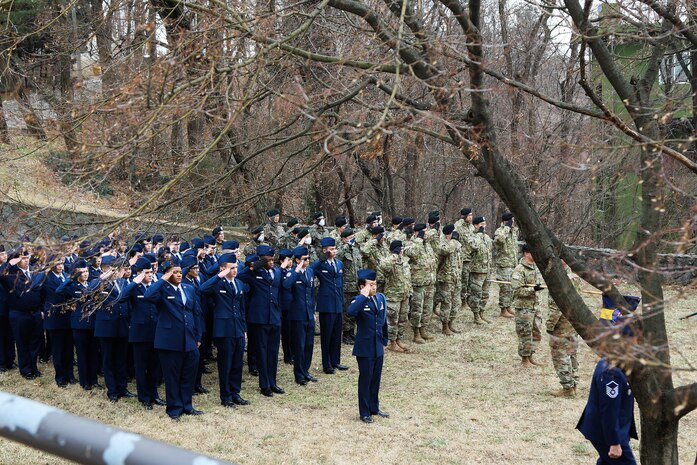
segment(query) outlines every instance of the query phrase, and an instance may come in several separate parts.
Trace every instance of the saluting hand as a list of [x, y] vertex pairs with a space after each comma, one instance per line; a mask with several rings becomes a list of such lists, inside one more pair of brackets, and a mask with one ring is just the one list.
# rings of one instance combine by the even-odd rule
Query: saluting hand
[[224, 277], [228, 274], [228, 270], [227, 268], [222, 270], [216, 275], [220, 278], [226, 278]]
[[145, 275], [145, 271], [143, 270], [142, 270], [133, 278], [133, 282], [137, 284], [140, 284], [143, 280]]
[[172, 277], [173, 273], [173, 269], [169, 269], [161, 278], [167, 281]]
[[369, 298], [370, 296], [370, 290], [369, 286], [365, 285], [367, 286], [362, 287], [359, 292], [362, 295]]

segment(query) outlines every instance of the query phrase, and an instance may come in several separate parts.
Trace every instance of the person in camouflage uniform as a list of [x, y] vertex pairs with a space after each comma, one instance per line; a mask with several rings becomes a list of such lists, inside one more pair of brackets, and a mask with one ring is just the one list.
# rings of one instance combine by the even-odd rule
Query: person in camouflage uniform
[[[298, 243], [294, 246], [300, 246], [308, 248], [308, 253], [311, 263], [319, 259], [318, 251], [318, 247], [315, 247], [315, 244], [308, 228], [303, 228], [299, 230], [297, 235]], [[320, 244], [317, 241], [316, 244]]]
[[341, 234], [348, 226], [348, 222], [345, 216], [340, 216], [335, 218], [335, 228], [329, 232], [330, 237], [334, 238], [336, 243], [339, 244], [341, 241]]
[[245, 257], [256, 254], [256, 250], [257, 246], [262, 245], [269, 245], [265, 240], [265, 234], [264, 236], [263, 226], [258, 226], [250, 232], [251, 240], [244, 246], [243, 251]]
[[353, 344], [355, 341], [355, 318], [348, 314], [348, 308], [357, 291], [357, 274], [358, 270], [363, 268], [361, 254], [359, 249], [354, 240], [355, 235], [353, 230], [349, 227], [342, 230], [338, 244], [337, 251], [337, 258], [344, 264], [344, 296], [343, 294], [344, 304], [343, 332], [342, 341], [346, 344]]
[[378, 226], [378, 220], [376, 216], [371, 214], [367, 217], [366, 221], [365, 228], [359, 231], [355, 234], [355, 238], [356, 244], [360, 246], [372, 238], [371, 229]]
[[396, 216], [392, 218], [392, 225], [391, 229], [385, 232], [385, 240], [387, 244], [390, 244], [392, 241], [397, 240], [404, 242], [407, 238], [402, 229], [403, 218]]
[[521, 366], [528, 367], [541, 364], [534, 361], [533, 356], [541, 338], [540, 330], [541, 318], [539, 314], [540, 303], [538, 294], [543, 288], [541, 284], [541, 276], [527, 245], [525, 243], [522, 248], [523, 252], [523, 257], [513, 271], [511, 278], [513, 293], [513, 305], [515, 312], [515, 319], [516, 333], [518, 337], [518, 353], [521, 358]]
[[313, 221], [312, 225], [308, 228], [312, 237], [312, 243], [318, 247], [322, 238], [329, 237], [329, 232], [326, 227], [326, 221], [323, 213], [319, 212], [315, 212], [312, 216]]
[[266, 242], [278, 250], [280, 247], [280, 239], [284, 236], [285, 232], [284, 228], [279, 224], [280, 216], [280, 210], [275, 208], [267, 211], [267, 216], [268, 220], [263, 227], [264, 235]]
[[466, 305], [468, 301], [470, 278], [470, 266], [472, 258], [474, 244], [475, 230], [474, 226], [472, 225], [473, 215], [471, 208], [464, 208], [460, 210], [461, 218], [455, 224], [455, 231], [458, 232], [459, 238], [462, 248], [463, 263], [461, 281], [461, 294], [460, 298], [462, 307]]
[[430, 319], [434, 302], [437, 262], [435, 253], [430, 243], [425, 240], [426, 224], [418, 224], [413, 227], [413, 234], [409, 241], [404, 245], [404, 253], [409, 259], [411, 270], [411, 280], [413, 292], [410, 313], [410, 321], [414, 334], [414, 342], [420, 344], [435, 338], [428, 334], [426, 329]]
[[[562, 386], [561, 390], [552, 394], [557, 397], [574, 397], [576, 393], [576, 388], [579, 377], [578, 370], [577, 350], [578, 346], [577, 333], [569, 321], [562, 314], [556, 303], [550, 296], [548, 300], [549, 314], [546, 324], [546, 329], [549, 336], [549, 342], [553, 364], [558, 377]], [[582, 279], [573, 273], [566, 263], [562, 261], [568, 276], [576, 290], [580, 292], [582, 288]]]
[[412, 294], [411, 276], [409, 263], [409, 259], [403, 255], [403, 243], [396, 240], [391, 242], [389, 247], [390, 255], [379, 261], [377, 267], [378, 281], [381, 276], [384, 283], [384, 293], [387, 300], [388, 337], [389, 341], [388, 349], [398, 352], [408, 352], [409, 348], [403, 343], [404, 331], [408, 318], [409, 308], [409, 301]]
[[485, 232], [486, 224], [485, 218], [480, 216], [473, 219], [473, 224], [476, 229], [473, 241], [473, 248], [472, 259], [470, 263], [469, 289], [468, 296], [468, 304], [473, 313], [475, 325], [492, 322], [485, 317], [484, 312], [488, 301], [490, 284], [489, 279], [492, 263], [493, 241]]
[[[381, 226], [377, 226], [371, 229], [372, 238], [364, 243], [360, 248], [363, 263], [364, 267], [376, 270], [380, 261], [384, 258], [390, 255], [389, 250], [385, 243], [384, 232], [384, 228]], [[382, 286], [384, 283], [381, 276], [378, 276], [378, 288], [382, 293]]]
[[453, 326], [453, 321], [459, 312], [460, 304], [461, 269], [462, 265], [461, 251], [462, 247], [458, 240], [451, 239], [454, 231], [454, 225], [450, 224], [443, 228], [443, 236], [438, 236], [434, 250], [439, 259], [436, 275], [436, 300], [440, 305], [440, 317], [442, 325], [442, 333], [447, 336], [451, 336], [455, 333], [462, 332]]
[[[510, 282], [512, 270], [518, 263], [518, 242], [519, 231], [512, 214], [506, 211], [502, 216], [502, 222], [500, 227], [495, 231], [494, 238], [494, 242], [496, 254], [496, 266], [497, 280], [506, 282]], [[506, 318], [512, 318], [514, 314], [511, 308], [512, 302], [512, 289], [510, 284], [505, 284], [499, 283], [499, 298], [500, 316]]]
[[292, 249], [296, 247], [298, 242], [297, 235], [301, 228], [297, 226], [299, 221], [295, 218], [288, 219], [286, 226], [287, 230], [281, 237], [279, 241], [279, 247], [282, 248]]

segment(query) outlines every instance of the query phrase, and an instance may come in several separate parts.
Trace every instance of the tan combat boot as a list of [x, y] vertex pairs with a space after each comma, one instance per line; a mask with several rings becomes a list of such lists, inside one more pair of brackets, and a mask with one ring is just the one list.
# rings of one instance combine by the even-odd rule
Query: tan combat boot
[[505, 309], [511, 317], [515, 317], [515, 313], [510, 307], [506, 307], [506, 309]]
[[404, 351], [402, 352], [409, 352], [410, 349], [409, 348], [401, 339], [396, 339], [395, 343], [398, 346]]
[[533, 356], [530, 356], [529, 359], [530, 363], [531, 363], [536, 366], [543, 366], [546, 364], [537, 361], [533, 359]]
[[491, 323], [491, 320], [488, 320], [484, 315], [484, 311], [482, 310], [479, 314], [481, 320], [486, 323], [489, 324]]
[[389, 346], [388, 344], [387, 349], [393, 351], [397, 353], [403, 353], [404, 351], [401, 347], [397, 345], [395, 341], [390, 341]]
[[436, 317], [440, 317], [440, 304], [439, 304], [435, 306], [434, 306], [432, 314], [433, 313]]
[[561, 397], [572, 398], [576, 396], [575, 386], [571, 388], [563, 388], [558, 391], [553, 392], [551, 396], [557, 397]]
[[478, 312], [474, 313], [473, 311], [474, 319], [474, 323], [477, 325], [481, 325], [486, 324], [481, 320], [480, 315]]
[[450, 329], [448, 324], [449, 323], [446, 322], [442, 323], [442, 334], [443, 334], [447, 336], [453, 336], [454, 334]]
[[463, 331], [460, 330], [453, 326], [455, 325], [454, 324], [451, 320], [448, 324], [448, 327], [452, 333], [459, 334]]
[[509, 308], [507, 307], [504, 308], [501, 308], [499, 317], [500, 316], [502, 318], [513, 318], [513, 315], [509, 312]]
[[524, 356], [521, 361], [521, 366], [526, 367], [524, 368], [529, 368], [534, 366], [530, 361], [530, 357]]
[[421, 337], [426, 341], [429, 342], [435, 339], [434, 336], [429, 335], [426, 331], [426, 327], [424, 326], [423, 326], [419, 328]]
[[414, 340], [413, 338], [414, 343], [419, 344], [423, 344], [426, 342], [424, 338], [421, 336], [419, 328], [414, 328]]

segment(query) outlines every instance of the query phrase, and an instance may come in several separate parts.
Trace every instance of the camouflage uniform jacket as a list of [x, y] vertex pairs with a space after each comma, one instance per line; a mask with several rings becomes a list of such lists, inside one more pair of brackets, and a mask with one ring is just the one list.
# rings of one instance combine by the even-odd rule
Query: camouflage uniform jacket
[[343, 278], [344, 280], [344, 289], [354, 294], [357, 287], [357, 271], [362, 268], [362, 259], [360, 250], [357, 246], [353, 246], [347, 243], [339, 242], [337, 249], [337, 258], [342, 261], [344, 268]]
[[513, 271], [511, 277], [511, 283], [513, 291], [513, 308], [526, 308], [533, 309], [539, 307], [539, 299], [538, 294], [534, 289], [534, 285], [541, 283], [542, 279], [536, 264], [528, 264], [523, 257]]
[[462, 246], [459, 241], [442, 238], [438, 244], [436, 253], [440, 258], [439, 264], [437, 270], [437, 282], [454, 284], [461, 280], [463, 262], [462, 257]]
[[392, 253], [387, 257], [379, 261], [377, 270], [378, 274], [378, 281], [384, 282], [384, 293], [387, 298], [388, 302], [396, 302], [401, 301], [409, 297], [412, 293], [411, 275], [408, 257], [401, 256], [398, 254]]
[[[549, 316], [546, 323], [546, 328], [547, 332], [557, 337], [575, 337], [577, 333], [569, 321], [563, 316], [561, 311], [550, 295], [548, 299], [549, 312]], [[582, 288], [582, 281], [580, 277], [573, 273], [569, 267], [565, 265], [565, 270], [575, 289], [580, 292]]]
[[379, 262], [390, 254], [389, 250], [385, 245], [384, 239], [380, 244], [375, 238], [371, 238], [360, 247], [360, 251], [362, 256], [362, 260], [365, 267], [376, 270]]
[[260, 245], [269, 245], [266, 241], [262, 242], [261, 243], [255, 240], [252, 240], [244, 246], [243, 251], [245, 258], [251, 255], [256, 254], [256, 248]]
[[355, 234], [355, 238], [356, 244], [361, 245], [366, 242], [372, 238], [372, 234], [370, 232], [367, 228], [364, 228], [360, 230]]
[[329, 236], [329, 231], [324, 227], [316, 225], [318, 224], [314, 224], [309, 227], [309, 232], [313, 240], [313, 245], [319, 246], [321, 239]]
[[264, 225], [263, 229], [265, 241], [271, 245], [276, 248], [280, 248], [280, 239], [284, 236], [285, 232], [284, 228], [280, 224], [268, 222]]
[[427, 286], [436, 283], [436, 272], [437, 264], [436, 255], [430, 243], [425, 241], [419, 237], [411, 239], [404, 244], [404, 255], [408, 257], [410, 262], [412, 283], [413, 286]]
[[406, 234], [400, 229], [394, 229], [385, 233], [385, 240], [388, 245], [388, 247], [390, 243], [395, 240], [399, 240], [403, 242], [407, 240]]
[[278, 248], [285, 248], [291, 250], [297, 246], [299, 241], [295, 235], [293, 235], [292, 231], [286, 231], [280, 238]]
[[474, 252], [475, 238], [475, 230], [474, 226], [463, 219], [460, 219], [454, 224], [455, 228], [459, 235], [459, 240], [462, 246], [463, 261], [467, 262], [472, 260], [472, 256]]
[[470, 272], [475, 273], [489, 273], [491, 269], [492, 263], [493, 241], [486, 233], [478, 233], [474, 235], [474, 251], [470, 266]]
[[518, 245], [519, 229], [514, 224], [513, 228], [506, 226], [501, 226], [495, 231], [494, 238], [494, 242], [496, 253], [496, 266], [499, 268], [514, 268], [518, 261]]

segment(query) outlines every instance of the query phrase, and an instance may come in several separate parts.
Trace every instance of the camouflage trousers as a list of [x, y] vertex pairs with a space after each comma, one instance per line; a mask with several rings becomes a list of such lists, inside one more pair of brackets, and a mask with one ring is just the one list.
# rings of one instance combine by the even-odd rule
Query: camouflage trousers
[[515, 321], [516, 333], [518, 337], [518, 354], [522, 357], [528, 357], [534, 354], [541, 339], [541, 318], [538, 310], [529, 308], [515, 308]]
[[461, 278], [461, 305], [463, 306], [468, 303], [469, 290], [470, 282], [470, 262], [467, 261], [463, 263]]
[[355, 290], [354, 292], [344, 292], [343, 297], [343, 311], [342, 332], [348, 332], [355, 333], [355, 318], [348, 314], [348, 308], [353, 298], [356, 294]]
[[388, 336], [390, 341], [393, 341], [397, 339], [403, 339], [404, 335], [404, 329], [408, 320], [409, 306], [409, 298], [408, 296], [403, 299], [399, 300], [391, 298], [387, 299]]
[[468, 304], [473, 313], [477, 314], [478, 313], [483, 312], [487, 304], [489, 297], [490, 282], [488, 281], [489, 275], [486, 273], [470, 273], [469, 278], [469, 287]]
[[551, 334], [549, 342], [554, 367], [561, 384], [565, 388], [572, 388], [577, 385], [578, 377], [578, 366], [577, 353], [578, 343], [576, 337], [558, 337]]
[[417, 328], [428, 325], [434, 306], [435, 284], [432, 284], [427, 286], [413, 286], [413, 293], [411, 301], [411, 307], [409, 317], [412, 328], [416, 329]]
[[[511, 284], [503, 284], [499, 284], [499, 309], [507, 308], [511, 307], [512, 303], [512, 288]], [[512, 274], [513, 268], [497, 268], [497, 280], [509, 282], [510, 283]]]
[[442, 323], [448, 323], [453, 321], [459, 313], [461, 305], [460, 301], [461, 289], [461, 282], [450, 283], [440, 282], [436, 286], [436, 303], [440, 303], [440, 318]]

